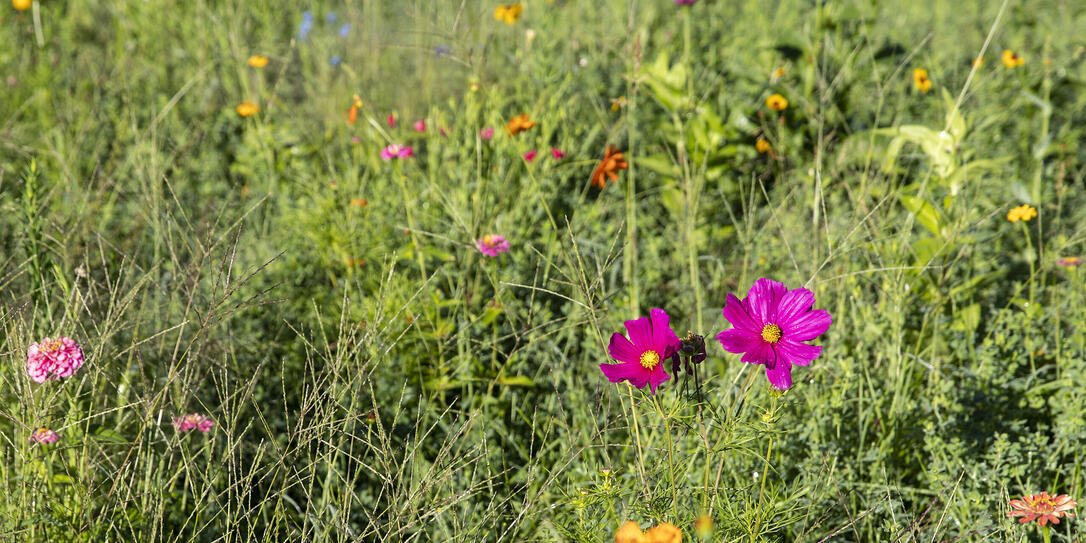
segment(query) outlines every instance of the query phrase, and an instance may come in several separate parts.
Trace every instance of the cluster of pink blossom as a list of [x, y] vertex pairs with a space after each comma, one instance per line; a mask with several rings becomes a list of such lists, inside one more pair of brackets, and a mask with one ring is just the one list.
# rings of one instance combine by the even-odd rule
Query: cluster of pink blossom
[[178, 432], [189, 431], [195, 429], [205, 433], [211, 430], [216, 423], [202, 414], [193, 413], [185, 416], [175, 418], [172, 424]]
[[84, 356], [80, 346], [70, 338], [61, 336], [56, 339], [46, 338], [39, 343], [30, 344], [27, 354], [27, 372], [34, 382], [42, 383], [48, 380], [57, 380], [69, 377], [83, 364]]
[[44, 444], [50, 444], [56, 442], [59, 438], [58, 434], [52, 430], [47, 428], [40, 428], [32, 433], [29, 438], [29, 441], [33, 443]]

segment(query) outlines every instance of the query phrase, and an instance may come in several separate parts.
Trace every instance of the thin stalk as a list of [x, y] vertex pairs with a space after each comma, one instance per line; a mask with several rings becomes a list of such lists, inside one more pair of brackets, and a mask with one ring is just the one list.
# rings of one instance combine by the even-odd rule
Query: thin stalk
[[673, 501], [673, 510], [676, 520], [679, 516], [677, 501], [677, 492], [673, 456], [673, 443], [670, 428], [669, 418], [664, 413], [656, 397], [653, 395], [653, 402], [658, 413], [664, 422], [668, 448], [667, 452], [669, 468], [669, 478]]

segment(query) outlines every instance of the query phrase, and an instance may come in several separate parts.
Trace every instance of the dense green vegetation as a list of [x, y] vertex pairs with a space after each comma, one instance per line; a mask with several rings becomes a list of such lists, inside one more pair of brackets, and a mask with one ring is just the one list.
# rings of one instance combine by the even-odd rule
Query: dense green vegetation
[[[0, 415], [3, 460], [0, 533], [29, 541], [611, 541], [621, 522], [673, 523], [695, 542], [695, 518], [710, 516], [714, 541], [1041, 541], [1041, 529], [1006, 518], [1009, 499], [1045, 491], [1083, 497], [1086, 396], [1086, 270], [1066, 258], [1086, 255], [1086, 14], [1075, 0], [877, 2], [873, 0], [675, 3], [671, 0], [528, 0], [511, 24], [494, 18], [497, 3], [468, 0], [261, 2], [186, 0], [87, 2], [40, 0], [28, 11], [0, 5]], [[713, 336], [730, 326], [720, 311], [729, 292], [741, 297], [760, 276], [811, 289], [833, 319], [817, 361], [793, 370], [794, 387], [777, 394], [758, 367], [724, 351]], [[652, 308], [666, 309], [675, 332], [705, 335], [709, 355], [696, 376], [677, 375], [652, 394], [603, 378], [610, 336]], [[27, 377], [27, 346], [61, 334], [80, 342], [87, 361], [71, 378], [37, 383]], [[589, 182], [608, 145], [622, 150], [630, 166], [602, 189]], [[175, 431], [173, 418], [203, 412], [217, 424], [208, 433]], [[511, 250], [491, 259], [475, 247], [487, 233], [508, 238]], [[1066, 519], [1045, 535], [1062, 542], [1082, 541], [1078, 519]], [[524, 112], [537, 124], [513, 137], [506, 122]], [[390, 143], [412, 146], [410, 158], [381, 160]], [[1008, 221], [1008, 212], [1025, 203], [1037, 210], [1032, 220]], [[42, 426], [58, 432], [56, 444], [27, 441]], [[776, 92], [789, 102], [779, 113], [765, 103]], [[924, 68], [933, 85], [924, 93], [913, 79]], [[243, 118], [235, 108], [248, 100], [260, 110]], [[1004, 49], [1026, 61], [1008, 68]]]

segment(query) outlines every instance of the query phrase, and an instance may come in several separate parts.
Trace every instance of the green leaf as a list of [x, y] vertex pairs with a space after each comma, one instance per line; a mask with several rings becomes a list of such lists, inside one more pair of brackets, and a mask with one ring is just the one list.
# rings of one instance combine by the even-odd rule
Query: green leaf
[[900, 199], [907, 210], [914, 215], [919, 223], [937, 236], [942, 237], [943, 219], [938, 210], [930, 203], [918, 197], [901, 195]]

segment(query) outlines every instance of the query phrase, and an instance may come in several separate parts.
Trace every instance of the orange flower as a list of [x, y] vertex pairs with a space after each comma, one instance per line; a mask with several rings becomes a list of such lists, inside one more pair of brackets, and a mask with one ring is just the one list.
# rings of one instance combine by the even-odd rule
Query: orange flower
[[365, 199], [354, 198], [356, 199], [351, 199], [349, 203], [351, 206], [364, 207], [368, 206], [368, 201]]
[[755, 146], [757, 151], [761, 154], [763, 154], [771, 151], [772, 149], [771, 145], [766, 139], [759, 137], [756, 141]]
[[932, 82], [928, 76], [926, 69], [918, 68], [913, 71], [913, 79], [915, 88], [923, 93], [927, 93], [932, 87]]
[[779, 94], [773, 94], [766, 99], [766, 106], [778, 112], [782, 111], [788, 107], [788, 102], [786, 98]]
[[1025, 496], [1021, 499], [1011, 500], [1008, 505], [1014, 509], [1006, 513], [1008, 517], [1019, 517], [1019, 522], [1024, 524], [1036, 520], [1039, 526], [1044, 526], [1049, 522], [1059, 524], [1059, 518], [1075, 516], [1070, 510], [1078, 504], [1067, 495], [1051, 496], [1045, 491], [1037, 495]]
[[356, 94], [353, 98], [354, 98], [353, 105], [349, 108], [348, 115], [348, 120], [350, 124], [356, 122], [359, 108], [362, 106], [362, 101], [360, 97]]
[[13, 0], [12, 4], [15, 9], [19, 11], [24, 11], [28, 9], [32, 6], [32, 0]]
[[1002, 56], [1002, 61], [1007, 68], [1014, 68], [1025, 64], [1025, 59], [1008, 49], [1003, 51]]
[[248, 63], [249, 65], [256, 68], [263, 68], [268, 64], [269, 60], [266, 56], [258, 55], [254, 55], [248, 58]]
[[681, 543], [683, 538], [681, 530], [676, 526], [670, 523], [664, 522], [646, 531], [642, 538], [642, 543]]
[[601, 189], [605, 188], [607, 178], [610, 178], [612, 182], [617, 182], [618, 178], [617, 171], [627, 169], [628, 163], [624, 160], [623, 153], [612, 146], [608, 145], [605, 151], [605, 156], [593, 171], [591, 178], [591, 184]]
[[237, 113], [242, 117], [247, 117], [255, 114], [260, 111], [260, 107], [250, 101], [246, 101], [236, 107]]
[[627, 521], [615, 532], [615, 543], [641, 543], [642, 539], [642, 531], [637, 523], [632, 521]]
[[527, 113], [523, 113], [512, 118], [506, 125], [506, 129], [510, 137], [524, 131], [530, 129], [536, 125], [535, 121], [531, 121]]

